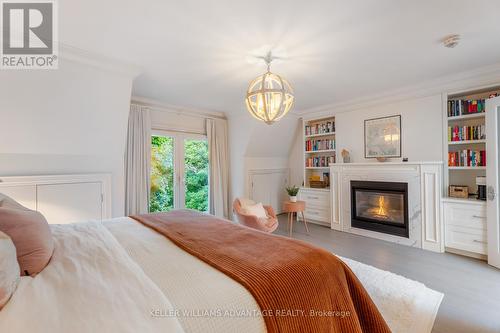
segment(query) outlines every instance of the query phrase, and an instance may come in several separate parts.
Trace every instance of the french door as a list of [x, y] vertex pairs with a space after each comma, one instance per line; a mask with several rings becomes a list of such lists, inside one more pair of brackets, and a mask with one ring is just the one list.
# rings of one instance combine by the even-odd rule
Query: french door
[[208, 158], [208, 144], [205, 136], [196, 134], [179, 133], [160, 131], [154, 131], [151, 140], [151, 187], [149, 208], [150, 212], [167, 211], [174, 209], [188, 208], [203, 211], [208, 211], [208, 195], [209, 191], [208, 172], [209, 163]]
[[487, 140], [486, 147], [487, 165], [486, 169], [487, 189], [487, 222], [488, 244], [488, 263], [493, 266], [500, 268], [500, 213], [500, 202], [498, 196], [500, 188], [499, 162], [500, 144], [500, 137], [499, 133], [500, 125], [500, 97], [496, 97], [487, 100], [486, 105], [486, 132]]

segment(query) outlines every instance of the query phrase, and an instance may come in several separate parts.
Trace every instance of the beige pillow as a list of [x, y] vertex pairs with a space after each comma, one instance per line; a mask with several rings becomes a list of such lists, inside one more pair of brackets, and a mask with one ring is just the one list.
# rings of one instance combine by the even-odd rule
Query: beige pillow
[[20, 267], [21, 275], [28, 275], [33, 276], [39, 273], [48, 263], [53, 253], [54, 245], [50, 229], [47, 222], [42, 214], [36, 211], [30, 210], [21, 205], [9, 197], [2, 195], [0, 198], [0, 230], [9, 236], [16, 248], [18, 262]]
[[241, 208], [246, 208], [248, 206], [255, 205], [256, 203], [256, 202], [250, 199], [244, 198], [238, 198], [238, 199], [240, 203]]
[[244, 214], [249, 215], [255, 216], [259, 218], [267, 218], [266, 210], [264, 208], [262, 204], [263, 203], [259, 203], [252, 205], [248, 205], [246, 206], [242, 209]]
[[20, 280], [20, 270], [16, 255], [16, 249], [11, 239], [4, 233], [0, 231], [0, 310], [6, 304], [15, 290]]

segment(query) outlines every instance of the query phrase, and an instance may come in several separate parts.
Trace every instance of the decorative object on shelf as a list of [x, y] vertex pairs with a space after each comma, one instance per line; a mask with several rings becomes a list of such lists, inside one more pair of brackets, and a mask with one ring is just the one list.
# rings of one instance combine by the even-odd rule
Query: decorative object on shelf
[[309, 184], [311, 188], [325, 188], [329, 187], [329, 172], [325, 172], [322, 176], [318, 175], [313, 175], [309, 177]]
[[350, 163], [350, 154], [348, 150], [344, 149], [341, 151], [341, 155], [343, 159], [343, 163]]
[[462, 198], [467, 199], [469, 195], [468, 188], [467, 186], [457, 185], [450, 185], [449, 188], [449, 196], [455, 198]]
[[297, 202], [297, 195], [299, 191], [299, 188], [296, 186], [294, 185], [290, 187], [286, 187], [286, 190], [289, 196], [290, 203], [291, 202]]
[[486, 201], [487, 197], [486, 196], [486, 177], [482, 176], [478, 176], [476, 177], [477, 193], [477, 199], [480, 200]]
[[406, 157], [402, 159], [402, 162], [408, 162], [408, 158]]
[[382, 157], [386, 158], [397, 157], [401, 157], [401, 115], [392, 116], [372, 119], [365, 120], [364, 125], [365, 154], [365, 158], [375, 158]]
[[387, 158], [385, 157], [376, 157], [376, 159], [377, 161], [383, 163], [381, 162], [386, 162], [387, 160]]
[[270, 72], [270, 66], [272, 61], [277, 58], [273, 56], [271, 50], [263, 57], [259, 57], [267, 63], [267, 72], [253, 80], [250, 84], [246, 96], [246, 105], [249, 112], [257, 119], [270, 125], [282, 118], [289, 112], [293, 105], [294, 101], [294, 96], [293, 91], [290, 85], [285, 79], [278, 75]]

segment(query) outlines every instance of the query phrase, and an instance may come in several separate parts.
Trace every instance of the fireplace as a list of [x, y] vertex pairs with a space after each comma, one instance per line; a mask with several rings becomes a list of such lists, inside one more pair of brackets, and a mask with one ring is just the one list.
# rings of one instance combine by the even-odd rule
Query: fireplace
[[408, 199], [408, 183], [392, 182], [356, 181], [351, 181], [351, 226], [353, 227], [409, 238]]

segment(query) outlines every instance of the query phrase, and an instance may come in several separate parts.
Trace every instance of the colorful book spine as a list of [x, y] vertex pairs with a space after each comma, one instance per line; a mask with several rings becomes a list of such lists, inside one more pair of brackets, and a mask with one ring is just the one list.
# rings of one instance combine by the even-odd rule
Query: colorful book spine
[[308, 151], [330, 150], [335, 150], [335, 140], [331, 139], [323, 139], [321, 140], [306, 140], [305, 146], [305, 150]]
[[453, 167], [479, 167], [486, 166], [486, 154], [485, 150], [475, 150], [466, 149], [458, 151], [448, 153], [448, 166]]
[[473, 100], [449, 100], [447, 110], [448, 108], [448, 117], [455, 117], [463, 115], [473, 114], [477, 113], [481, 113], [485, 111], [485, 99], [477, 99]]
[[328, 167], [330, 163], [335, 163], [335, 158], [336, 160], [335, 153], [334, 155], [326, 156], [310, 157], [306, 159], [306, 167]]
[[320, 134], [324, 134], [331, 133], [335, 132], [335, 122], [333, 121], [326, 121], [328, 122], [319, 123], [312, 125], [306, 125], [305, 128], [305, 134], [306, 136]]
[[448, 138], [449, 142], [461, 141], [482, 140], [486, 139], [486, 134], [485, 125], [479, 125], [475, 126], [448, 126]]

